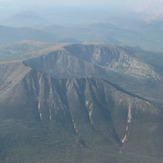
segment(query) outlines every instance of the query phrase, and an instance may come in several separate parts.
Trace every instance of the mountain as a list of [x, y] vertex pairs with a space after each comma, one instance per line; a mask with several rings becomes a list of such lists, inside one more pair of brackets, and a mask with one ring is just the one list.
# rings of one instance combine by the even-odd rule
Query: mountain
[[45, 54], [44, 53], [49, 50], [55, 46], [53, 43], [43, 42], [39, 42], [27, 40], [22, 41], [16, 42], [9, 44], [1, 45], [0, 48], [0, 59], [1, 61], [14, 60], [22, 60], [39, 55], [41, 53]]
[[3, 25], [15, 27], [34, 27], [38, 26], [37, 27], [41, 26], [50, 25], [51, 23], [47, 20], [39, 16], [37, 13], [29, 11], [25, 11], [27, 12], [21, 12], [14, 15], [10, 18], [9, 18], [1, 23], [3, 23]]
[[108, 80], [135, 94], [137, 94], [150, 100], [162, 105], [163, 90], [162, 89], [162, 74], [163, 76], [162, 68], [163, 70], [162, 61], [163, 57], [162, 53], [151, 52], [142, 50], [139, 48], [135, 48], [124, 46], [118, 46], [103, 44], [54, 44], [38, 42], [26, 41], [15, 43], [14, 44], [4, 45], [0, 47], [0, 60], [3, 61], [18, 60], [23, 61], [27, 66], [31, 66], [37, 70], [45, 73], [49, 73], [53, 77], [69, 77], [92, 76], [96, 76], [100, 78]]
[[[152, 21], [151, 23], [147, 23], [139, 19], [136, 19], [134, 15], [128, 18], [124, 17], [120, 18], [115, 16], [115, 17], [108, 18], [108, 20], [107, 21], [89, 24], [90, 23], [84, 24], [70, 25], [58, 27], [57, 25], [53, 26], [45, 27], [41, 28], [42, 31], [50, 33], [54, 35], [55, 34], [58, 39], [59, 40], [63, 40], [68, 38], [72, 38], [80, 41], [81, 42], [104, 42], [108, 44], [126, 45], [140, 47], [147, 50], [152, 51], [162, 51], [162, 37], [161, 37], [163, 32], [162, 25], [161, 21]], [[78, 42], [74, 42], [72, 43], [76, 43]]]
[[[75, 149], [79, 156], [81, 150], [84, 156], [85, 149], [92, 153], [93, 157], [101, 147], [105, 151], [103, 160], [110, 158], [119, 161], [121, 157], [124, 161], [126, 156], [131, 161], [135, 156], [139, 155], [138, 159], [151, 162], [154, 160], [157, 162], [156, 158], [161, 156], [161, 146], [152, 145], [152, 151], [150, 147], [154, 137], [157, 145], [161, 139], [161, 135], [157, 135], [161, 125], [161, 115], [160, 110], [154, 107], [150, 104], [142, 99], [123, 92], [110, 83], [94, 78], [54, 79], [30, 69], [24, 66], [20, 63], [10, 63], [10, 64], [1, 65], [1, 69], [5, 74], [1, 74], [5, 80], [4, 84], [1, 84], [1, 112], [0, 116], [1, 122], [1, 131], [5, 130], [1, 135], [1, 139], [4, 144], [6, 152], [2, 149], [4, 158], [8, 158], [8, 163], [12, 160], [15, 162], [31, 161], [29, 162], [39, 162], [41, 155], [43, 155], [43, 162], [47, 162], [48, 158], [50, 163], [55, 160], [59, 162], [68, 161], [73, 161], [73, 152]], [[144, 150], [150, 153], [149, 159], [144, 158]], [[146, 142], [143, 147], [137, 144], [137, 141], [142, 142]], [[89, 161], [93, 159], [88, 157], [84, 158], [80, 157], [85, 161]], [[19, 74], [16, 80], [12, 78], [17, 74]], [[35, 159], [35, 153], [38, 149], [39, 152]], [[141, 129], [139, 120], [144, 125]], [[62, 152], [63, 148], [67, 148], [64, 154]], [[62, 154], [62, 158], [57, 157]], [[13, 67], [15, 71], [13, 75]], [[141, 131], [142, 136], [139, 135]], [[101, 160], [100, 157], [97, 162]], [[143, 138], [146, 137], [146, 141]], [[158, 149], [160, 152], [156, 152]], [[119, 152], [121, 153], [119, 158]]]
[[[0, 26], [0, 32], [1, 36], [0, 40], [0, 44], [9, 44], [18, 41], [28, 40], [35, 41], [45, 42], [68, 43], [87, 43], [104, 42], [108, 44], [125, 45], [140, 47], [147, 50], [151, 51], [155, 51], [162, 52], [162, 35], [163, 31], [162, 26], [162, 20], [158, 20], [148, 23], [136, 18], [132, 15], [133, 16], [120, 18], [118, 17], [110, 17], [107, 21], [89, 24], [90, 23], [84, 24], [80, 24], [72, 25], [74, 24], [64, 25], [50, 25], [47, 23], [43, 23], [43, 25], [32, 25], [29, 27], [14, 27]], [[22, 21], [27, 21], [24, 17]], [[36, 19], [33, 23], [38, 22]], [[36, 18], [32, 14], [31, 17]], [[33, 19], [29, 18], [31, 21]]]
[[51, 42], [55, 42], [56, 39], [54, 35], [46, 33], [47, 32], [43, 32], [39, 30], [27, 27], [18, 28], [3, 26], [1, 24], [0, 29], [0, 36], [1, 36], [0, 40], [0, 44], [7, 44], [12, 43], [17, 41], [30, 40], [34, 41]]
[[[109, 46], [102, 44], [93, 45], [93, 44], [84, 45], [80, 44], [69, 45], [64, 47], [64, 49], [57, 51], [24, 61], [25, 65], [29, 66], [41, 72], [47, 73], [54, 77], [58, 77], [63, 78], [67, 76], [71, 77], [88, 76], [96, 76], [110, 81], [119, 85], [126, 90], [147, 98], [154, 101], [158, 101], [158, 103], [162, 103], [162, 96], [163, 98], [162, 89], [162, 68], [158, 66], [154, 66], [149, 63], [145, 58], [150, 53], [140, 50], [132, 48], [116, 46], [111, 45]], [[143, 57], [141, 59], [140, 56], [145, 56]], [[156, 58], [153, 53], [153, 57]]]
[[162, 77], [160, 72], [148, 62], [145, 63], [139, 56], [139, 52], [144, 52], [141, 50], [119, 46], [100, 44], [71, 44], [69, 45], [58, 45], [58, 49], [43, 54], [32, 56], [28, 59], [22, 57], [22, 61], [6, 61], [0, 62], [0, 155], [0, 162], [50, 162], [101, 162], [142, 163], [160, 163], [163, 161], [162, 154], [162, 129], [163, 117], [162, 110], [154, 102], [155, 97], [149, 98], [150, 90], [144, 97], [142, 92], [138, 86], [139, 95], [135, 94], [136, 88], [131, 92], [121, 87], [124, 80], [129, 87], [142, 83], [146, 81], [156, 83], [162, 82]]

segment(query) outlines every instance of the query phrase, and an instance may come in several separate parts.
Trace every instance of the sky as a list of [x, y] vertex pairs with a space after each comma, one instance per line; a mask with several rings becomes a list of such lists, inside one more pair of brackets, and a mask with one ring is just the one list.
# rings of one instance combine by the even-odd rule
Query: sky
[[140, 5], [143, 3], [147, 4], [147, 5], [151, 3], [160, 4], [163, 0], [0, 0], [0, 4], [21, 4], [19, 5], [26, 4], [38, 4], [36, 5], [45, 4], [56, 4], [56, 5], [60, 4], [64, 5], [62, 4], [71, 5], [91, 5], [95, 4], [102, 5], [110, 5], [108, 4], [117, 5], [122, 5], [122, 4], [131, 6]]
[[42, 11], [45, 13], [47, 12], [47, 8], [54, 8], [60, 10], [64, 10], [65, 7], [69, 8], [74, 9], [74, 10], [78, 8], [83, 9], [83, 13], [85, 9], [92, 11], [93, 9], [106, 10], [113, 10], [122, 12], [126, 11], [130, 11], [138, 13], [145, 13], [148, 17], [153, 16], [151, 17], [156, 17], [160, 15], [163, 15], [163, 0], [0, 0], [0, 17], [4, 16], [4, 17], [10, 14], [18, 12], [27, 10], [31, 10], [37, 12]]
[[46, 6], [44, 7], [53, 6], [96, 6], [115, 7], [128, 8], [132, 9], [139, 10], [142, 6], [148, 8], [149, 6], [150, 10], [152, 8], [162, 7], [163, 9], [163, 0], [0, 0], [0, 8], [7, 7], [13, 7], [32, 6], [30, 5], [37, 6]]

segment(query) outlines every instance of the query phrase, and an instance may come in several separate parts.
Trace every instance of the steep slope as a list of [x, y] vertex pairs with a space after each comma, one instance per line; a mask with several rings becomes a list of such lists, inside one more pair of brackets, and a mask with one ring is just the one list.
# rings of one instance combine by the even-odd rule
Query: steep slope
[[1, 75], [0, 82], [0, 95], [2, 99], [2, 93], [6, 92], [8, 90], [18, 83], [25, 75], [30, 69], [30, 68], [24, 66], [21, 62], [18, 62], [14, 61], [16, 62], [0, 63], [0, 77]]
[[48, 73], [50, 76], [60, 78], [70, 77], [87, 76], [93, 76], [105, 79], [110, 81], [119, 85], [124, 89], [144, 97], [158, 104], [158, 105], [162, 105], [163, 90], [162, 89], [163, 81], [162, 73], [162, 69], [154, 64], [149, 63], [148, 60], [145, 63], [145, 57], [147, 57], [148, 53], [143, 54], [143, 51], [132, 48], [99, 44], [90, 44], [86, 45], [78, 44], [72, 44], [74, 45], [63, 46], [64, 49], [49, 53], [46, 54], [39, 57], [33, 58], [29, 60], [24, 61], [24, 64], [33, 68], [41, 72]]
[[[1, 81], [4, 85], [7, 81], [8, 85], [5, 90], [1, 88], [0, 97], [0, 141], [2, 145], [0, 149], [1, 159], [7, 162], [68, 162], [97, 162], [101, 161], [120, 162], [152, 162], [161, 162], [162, 149], [160, 143], [162, 136], [161, 132], [162, 128], [162, 112], [140, 97], [132, 95], [110, 82], [91, 77], [62, 79], [55, 79], [44, 73], [38, 72], [22, 65], [21, 63], [15, 64], [1, 64], [1, 72], [2, 76]], [[15, 82], [14, 78], [17, 73], [19, 76]], [[139, 158], [135, 159], [136, 155]]]
[[100, 73], [104, 74], [105, 72], [99, 67], [93, 64], [83, 60], [75, 56], [74, 56], [66, 50], [65, 49], [56, 51], [34, 58], [24, 61], [24, 64], [31, 67], [36, 70], [42, 72], [46, 73], [53, 77], [59, 78], [76, 77], [87, 76], [91, 75], [96, 76], [100, 75]]
[[125, 74], [136, 77], [137, 78], [150, 78], [159, 79], [159, 75], [154, 72], [150, 66], [133, 57], [132, 54], [128, 53], [129, 52], [121, 47], [116, 46], [112, 46], [108, 47], [103, 45], [81, 45], [77, 44], [79, 45], [71, 45], [64, 48], [71, 52], [70, 53], [78, 57], [93, 63], [96, 65], [103, 67], [106, 69], [111, 69], [111, 70]]
[[3, 61], [19, 60], [24, 60], [35, 56], [40, 55], [40, 54], [42, 50], [45, 51], [46, 49], [50, 49], [55, 44], [44, 42], [40, 42], [25, 40], [26, 41], [22, 41], [10, 44], [1, 45], [0, 48], [0, 60]]
[[[67, 62], [67, 64], [76, 57], [76, 60], [81, 60], [81, 63], [85, 61], [90, 64], [100, 67], [104, 69], [104, 71], [108, 71], [110, 70], [118, 73], [136, 78], [145, 79], [160, 80], [160, 77], [158, 73], [156, 73], [153, 67], [147, 64], [136, 58], [129, 53], [124, 49], [120, 47], [114, 46], [106, 47], [108, 46], [100, 45], [92, 45], [72, 44], [74, 45], [70, 45], [63, 47], [67, 50], [58, 51], [44, 55], [39, 58], [36, 58], [23, 62], [27, 65], [35, 68], [39, 70], [39, 66], [42, 69], [39, 71], [47, 71], [47, 67], [48, 66], [41, 65], [47, 63], [52, 63], [48, 65], [49, 67], [48, 69], [53, 69], [53, 66], [55, 66], [59, 60], [63, 61], [63, 59], [58, 59], [57, 56], [61, 57], [63, 55], [68, 58], [69, 57], [73, 58], [71, 59], [64, 59], [65, 61], [64, 66]], [[83, 68], [80, 69], [83, 70]]]

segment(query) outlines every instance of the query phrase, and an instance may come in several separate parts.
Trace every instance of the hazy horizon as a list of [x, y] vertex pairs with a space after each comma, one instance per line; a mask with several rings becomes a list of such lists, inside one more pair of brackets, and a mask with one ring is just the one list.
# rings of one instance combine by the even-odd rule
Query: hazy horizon
[[[139, 0], [135, 1], [131, 0], [113, 0], [115, 1], [107, 0], [66, 0], [68, 1], [62, 0], [59, 1], [55, 0], [45, 0], [47, 1], [39, 0], [23, 0], [25, 1], [17, 0], [0, 0], [0, 25], [11, 27], [26, 27], [41, 30], [41, 32], [46, 32], [50, 38], [49, 33], [54, 35], [54, 37], [58, 42], [65, 41], [75, 42], [94, 41], [104, 42], [118, 44], [125, 44], [129, 45], [138, 46], [148, 49], [154, 49], [158, 50], [162, 49], [162, 37], [163, 7], [163, 0]], [[4, 37], [4, 41], [6, 44], [6, 37]], [[38, 40], [42, 40], [39, 36]], [[156, 40], [154, 44], [152, 40]]]
[[77, 10], [79, 14], [84, 14], [90, 10], [90, 14], [96, 14], [96, 12], [107, 11], [107, 12], [124, 13], [132, 13], [130, 12], [137, 13], [142, 13], [146, 15], [146, 17], [159, 17], [163, 18], [163, 0], [139, 0], [135, 1], [131, 0], [113, 0], [115, 1], [107, 0], [77, 0], [79, 1], [73, 0], [66, 0], [68, 1], [62, 0], [59, 1], [55, 0], [34, 0], [36, 1], [30, 0], [0, 0], [0, 14], [1, 14], [0, 18], [3, 19], [12, 15], [20, 12], [29, 11], [29, 10], [37, 13], [42, 16], [46, 16], [49, 14], [55, 13], [55, 11], [60, 10], [59, 14], [63, 14], [65, 9], [68, 15], [70, 13], [74, 14], [73, 12]]

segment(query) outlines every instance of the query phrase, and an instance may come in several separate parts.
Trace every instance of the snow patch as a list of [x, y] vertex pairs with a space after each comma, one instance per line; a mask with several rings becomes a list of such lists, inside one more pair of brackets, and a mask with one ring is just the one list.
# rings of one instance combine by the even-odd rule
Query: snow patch
[[40, 118], [42, 121], [42, 113], [40, 113]]
[[127, 141], [127, 137], [129, 128], [129, 124], [130, 124], [132, 119], [132, 115], [131, 104], [129, 104], [128, 109], [127, 123], [126, 127], [126, 131], [125, 135], [121, 141], [123, 143], [125, 143]]
[[126, 122], [131, 123], [132, 118], [131, 109], [131, 105], [129, 105], [128, 110], [128, 121]]
[[52, 119], [51, 110], [50, 108], [49, 110], [49, 120], [51, 120]]
[[90, 105], [89, 104], [89, 101], [86, 101], [86, 106]]
[[72, 120], [74, 130], [78, 136], [78, 130], [76, 125], [73, 119]]
[[92, 114], [93, 116], [93, 104], [91, 102], [91, 105], [89, 107], [89, 117], [91, 125], [93, 125]]
[[90, 104], [89, 101], [86, 101], [86, 107], [88, 108], [88, 112], [89, 118], [91, 125], [93, 125], [92, 117], [93, 113], [93, 103]]
[[123, 143], [127, 140], [127, 133], [122, 140], [122, 144]]
[[40, 120], [42, 120], [42, 119], [41, 106], [40, 99], [38, 102], [38, 111], [40, 116]]

